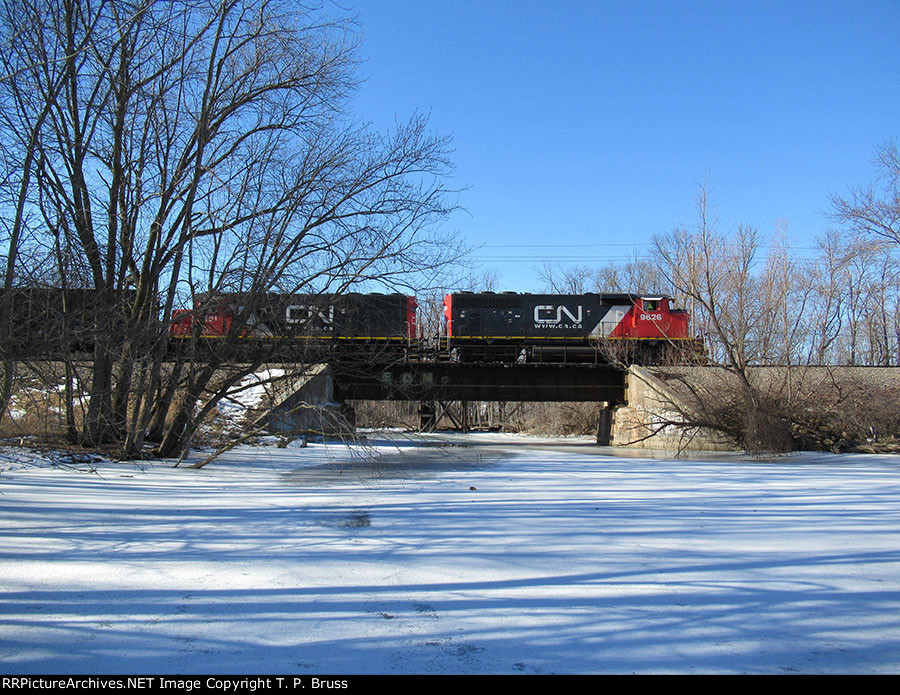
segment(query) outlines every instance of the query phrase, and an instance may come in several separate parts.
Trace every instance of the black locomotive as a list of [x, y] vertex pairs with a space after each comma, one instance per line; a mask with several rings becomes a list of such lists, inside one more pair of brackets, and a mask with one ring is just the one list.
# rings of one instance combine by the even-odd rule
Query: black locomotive
[[597, 346], [639, 347], [644, 354], [652, 356], [664, 347], [690, 340], [687, 312], [671, 308], [671, 299], [664, 296], [588, 293], [577, 295], [499, 293], [455, 293], [444, 298], [444, 318], [447, 347], [459, 360], [544, 361], [595, 361], [603, 358]]

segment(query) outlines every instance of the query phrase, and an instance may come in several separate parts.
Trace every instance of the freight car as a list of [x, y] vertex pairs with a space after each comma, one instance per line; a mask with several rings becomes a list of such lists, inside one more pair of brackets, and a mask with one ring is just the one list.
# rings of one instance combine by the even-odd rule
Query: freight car
[[418, 336], [417, 305], [414, 297], [401, 294], [366, 294], [350, 293], [342, 295], [288, 294], [269, 293], [263, 297], [249, 297], [240, 293], [198, 297], [194, 309], [173, 311], [170, 334], [173, 343], [185, 342], [192, 337], [209, 344], [228, 338], [237, 338], [249, 349], [275, 345], [302, 345], [339, 350], [346, 354], [353, 348], [374, 353], [378, 344], [384, 348], [406, 348]]
[[694, 341], [690, 338], [687, 312], [672, 308], [670, 297], [589, 293], [576, 295], [499, 293], [458, 293], [445, 295], [444, 318], [447, 348], [453, 358], [463, 361], [601, 361], [617, 354], [629, 360], [654, 361], [673, 345], [693, 348]]
[[[4, 354], [15, 359], [46, 358], [75, 353], [86, 353], [93, 350], [98, 332], [108, 337], [110, 326], [126, 331], [128, 316], [135, 297], [134, 291], [117, 291], [101, 305], [100, 295], [93, 289], [41, 287], [22, 287], [0, 291], [0, 301], [7, 320], [2, 338]], [[105, 321], [97, 321], [100, 316]]]

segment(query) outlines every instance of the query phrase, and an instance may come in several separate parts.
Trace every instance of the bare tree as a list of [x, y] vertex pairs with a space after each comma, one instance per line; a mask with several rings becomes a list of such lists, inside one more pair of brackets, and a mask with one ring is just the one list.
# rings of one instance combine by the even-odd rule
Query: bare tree
[[810, 268], [810, 286], [818, 297], [820, 301], [813, 302], [810, 308], [813, 315], [808, 357], [810, 362], [821, 365], [835, 359], [835, 353], [846, 326], [847, 285], [845, 279], [847, 265], [849, 260], [845, 243], [837, 233], [830, 232], [818, 240], [818, 252], [814, 262]]
[[[850, 361], [853, 365], [861, 360], [878, 364], [897, 364], [900, 360], [897, 289], [896, 252], [900, 239], [900, 153], [896, 142], [889, 142], [875, 147], [876, 176], [869, 185], [855, 187], [845, 196], [832, 196], [831, 217], [851, 233], [849, 246], [854, 250], [853, 268], [858, 276], [851, 279], [856, 292], [849, 295], [850, 331], [849, 343]], [[865, 282], [859, 282], [859, 275], [865, 275]]]
[[[657, 248], [675, 288], [695, 309], [695, 316], [707, 339], [709, 361], [703, 370], [668, 370], [665, 375], [675, 397], [662, 408], [677, 417], [660, 417], [659, 427], [677, 426], [692, 432], [701, 427], [720, 431], [749, 450], [780, 450], [808, 446], [836, 449], [868, 437], [860, 422], [865, 412], [882, 434], [891, 433], [892, 424], [873, 409], [873, 398], [880, 388], [858, 375], [843, 377], [832, 365], [841, 362], [889, 365], [896, 363], [897, 270], [891, 253], [885, 253], [884, 243], [827, 237], [821, 242], [818, 257], [809, 261], [796, 258], [782, 229], [765, 258], [757, 231], [741, 226], [732, 234], [721, 233], [703, 190], [698, 200], [698, 221], [695, 230], [680, 229], [656, 239]], [[886, 386], [882, 395], [889, 401], [895, 386]]]
[[[457, 248], [433, 227], [452, 207], [441, 179], [449, 171], [448, 139], [430, 133], [425, 119], [417, 116], [388, 133], [376, 133], [354, 123], [345, 109], [356, 85], [356, 36], [353, 24], [286, 0], [53, 0], [38, 7], [10, 0], [0, 10], [11, 62], [3, 83], [22, 121], [33, 124], [34, 157], [16, 181], [29, 208], [41, 218], [46, 246], [83, 258], [99, 302], [94, 330], [93, 381], [82, 436], [84, 443], [120, 442], [130, 454], [139, 454], [149, 425], [166, 422], [160, 453], [177, 456], [220, 396], [255, 365], [249, 363], [221, 378], [248, 319], [270, 291], [339, 294], [366, 281], [389, 287], [408, 286], [452, 260]], [[246, 299], [229, 335], [200, 362], [166, 366], [167, 317], [177, 305], [201, 306], [200, 297], [238, 291]], [[176, 388], [183, 394], [167, 420], [162, 419]]]
[[757, 379], [754, 372], [755, 367], [774, 364], [788, 366], [795, 363], [797, 346], [804, 343], [803, 306], [810, 296], [800, 279], [801, 273], [784, 248], [774, 247], [766, 260], [758, 257], [762, 244], [758, 233], [752, 228], [740, 226], [731, 235], [722, 232], [712, 211], [706, 191], [701, 190], [697, 203], [697, 223], [694, 230], [679, 229], [656, 238], [656, 249], [672, 285], [695, 310], [695, 318], [707, 339], [709, 364], [714, 368], [706, 373], [703, 384], [686, 384], [682, 391], [686, 403], [680, 419], [691, 427], [713, 427], [725, 432], [749, 449], [790, 448], [790, 423], [781, 415], [791, 395], [784, 379]]
[[[2, 155], [3, 171], [0, 180], [0, 202], [9, 213], [0, 217], [0, 231], [6, 244], [3, 283], [0, 287], [0, 335], [11, 336], [12, 306], [15, 300], [11, 290], [21, 272], [21, 251], [26, 244], [30, 223], [34, 216], [28, 208], [34, 161], [41, 132], [63, 87], [64, 75], [59, 62], [51, 55], [24, 57], [13, 48], [16, 36], [34, 31], [33, 17], [44, 10], [44, 3], [23, 2], [19, 3], [4, 3], [3, 10], [8, 22], [0, 57], [0, 131], [3, 135]], [[3, 373], [0, 383], [0, 418], [7, 409], [15, 366], [15, 357], [8, 349], [9, 343], [0, 342], [0, 357]], [[29, 67], [35, 60], [41, 63], [44, 79], [39, 88], [12, 78], [16, 73]]]
[[900, 245], [900, 155], [896, 142], [888, 142], [877, 147], [875, 153], [876, 179], [868, 185], [855, 188], [846, 196], [832, 196], [832, 217], [847, 226], [852, 230], [871, 238], [881, 238]]
[[558, 294], [581, 294], [587, 292], [591, 286], [592, 269], [586, 266], [578, 266], [566, 267], [559, 263], [545, 262], [538, 270], [538, 276], [542, 282], [546, 291]]
[[673, 291], [657, 259], [648, 258], [633, 252], [624, 262], [608, 263], [595, 267], [581, 265], [568, 267], [561, 264], [545, 263], [538, 271], [539, 278], [543, 282], [545, 291], [562, 294], [580, 294], [588, 292], [646, 294]]
[[900, 272], [897, 268], [898, 247], [885, 241], [833, 232], [822, 243], [821, 250], [810, 269], [810, 286], [814, 288], [815, 298], [808, 306], [814, 336], [811, 353], [818, 364], [877, 365], [887, 366], [897, 364], [900, 359], [897, 316], [900, 305]]
[[[870, 187], [855, 190], [849, 198], [835, 198], [835, 217], [853, 233], [833, 232], [821, 238], [815, 257], [801, 260], [790, 245], [786, 228], [777, 229], [772, 243], [765, 243], [757, 230], [742, 225], [729, 233], [721, 229], [705, 189], [698, 196], [696, 226], [657, 236], [653, 260], [637, 257], [627, 263], [597, 268], [545, 266], [542, 276], [549, 290], [558, 292], [597, 290], [648, 291], [649, 287], [672, 294], [690, 313], [692, 328], [704, 336], [707, 348], [704, 370], [666, 370], [665, 376], [680, 402], [663, 402], [656, 430], [675, 427], [690, 433], [706, 427], [726, 433], [733, 441], [751, 449], [788, 448], [797, 445], [833, 446], [834, 441], [865, 439], [864, 428], [856, 427], [860, 418], [842, 417], [840, 412], [867, 413], [866, 395], [877, 392], [876, 387], [854, 388], [835, 374], [833, 365], [895, 365], [900, 363], [900, 273], [897, 269], [900, 161], [895, 145], [878, 149], [879, 177]], [[868, 412], [872, 422], [881, 422], [880, 433], [891, 431], [877, 413]]]

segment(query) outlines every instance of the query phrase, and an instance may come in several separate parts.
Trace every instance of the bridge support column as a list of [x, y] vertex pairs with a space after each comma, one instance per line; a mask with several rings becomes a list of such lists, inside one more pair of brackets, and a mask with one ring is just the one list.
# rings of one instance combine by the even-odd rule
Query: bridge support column
[[437, 422], [437, 408], [438, 404], [434, 401], [420, 401], [419, 406], [419, 431], [426, 432], [431, 432], [436, 428]]
[[268, 396], [264, 406], [249, 423], [252, 428], [263, 428], [273, 431], [301, 433], [306, 432], [321, 434], [340, 434], [346, 432], [352, 419], [351, 412], [336, 402], [333, 376], [327, 365], [318, 364], [267, 384]]
[[601, 446], [610, 446], [612, 439], [612, 430], [615, 417], [615, 412], [617, 408], [617, 404], [609, 402], [601, 402], [598, 414], [598, 421], [596, 437], [597, 444]]

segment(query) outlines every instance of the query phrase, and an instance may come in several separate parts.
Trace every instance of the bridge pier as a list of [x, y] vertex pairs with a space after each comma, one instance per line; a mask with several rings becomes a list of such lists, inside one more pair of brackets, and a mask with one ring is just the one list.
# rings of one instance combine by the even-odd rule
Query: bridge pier
[[[718, 450], [732, 450], [733, 446], [718, 433], [701, 429], [686, 433], [676, 426], [666, 425], [670, 422], [677, 422], [681, 398], [678, 392], [657, 376], [655, 369], [633, 365], [628, 369], [626, 389], [627, 395], [622, 407], [618, 408], [613, 420], [610, 440], [613, 446], [635, 446], [648, 449], [659, 449], [677, 451], [685, 449]], [[701, 380], [706, 367], [687, 368]]]
[[612, 442], [612, 432], [615, 419], [615, 413], [619, 404], [604, 401], [600, 403], [600, 408], [598, 414], [598, 419], [596, 437], [596, 443], [601, 446], [610, 446]]
[[332, 372], [328, 365], [319, 364], [277, 380], [268, 385], [269, 396], [267, 406], [251, 421], [251, 427], [280, 432], [325, 434], [343, 434], [354, 425], [352, 410], [335, 401], [335, 386]]
[[431, 432], [436, 428], [438, 419], [437, 411], [438, 407], [437, 401], [419, 401], [419, 432]]

